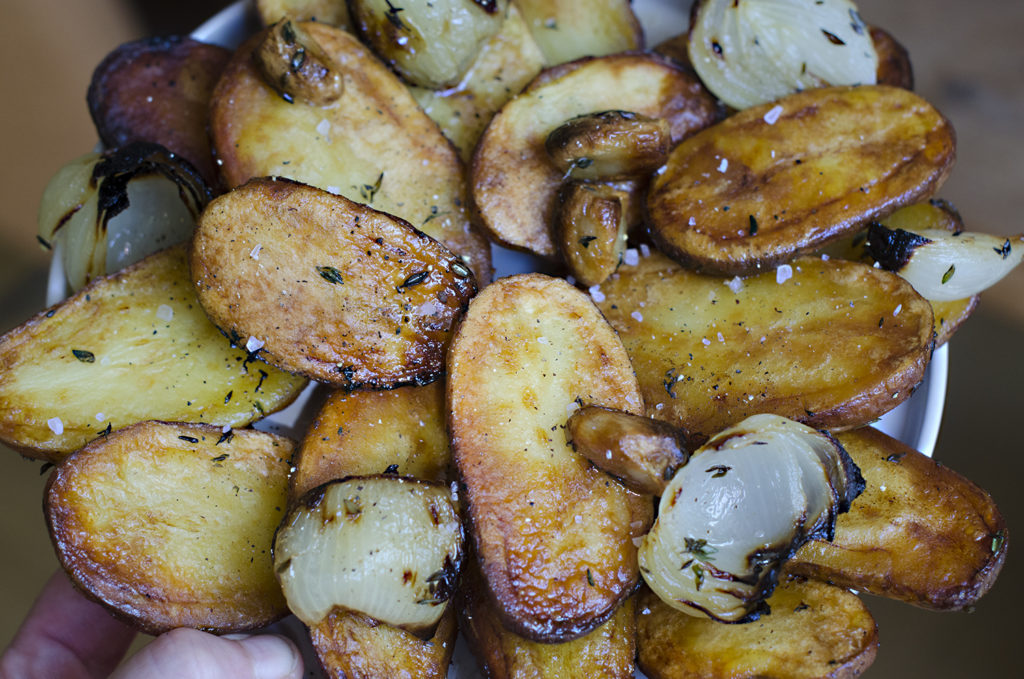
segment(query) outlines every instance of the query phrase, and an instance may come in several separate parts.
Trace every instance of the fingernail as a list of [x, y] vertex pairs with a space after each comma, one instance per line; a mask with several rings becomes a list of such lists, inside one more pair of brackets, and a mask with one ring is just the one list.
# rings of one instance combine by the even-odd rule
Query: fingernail
[[254, 679], [288, 679], [301, 676], [301, 660], [297, 650], [291, 642], [281, 637], [274, 635], [256, 635], [239, 641], [250, 656], [254, 670]]

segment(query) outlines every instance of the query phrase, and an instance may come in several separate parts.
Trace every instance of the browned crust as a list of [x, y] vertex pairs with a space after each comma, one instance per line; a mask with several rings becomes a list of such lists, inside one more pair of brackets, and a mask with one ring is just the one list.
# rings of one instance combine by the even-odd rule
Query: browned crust
[[604, 622], [632, 591], [638, 579], [635, 538], [651, 523], [651, 501], [630, 493], [569, 448], [561, 429], [576, 398], [581, 404], [596, 403], [638, 414], [641, 406], [629, 361], [616, 336], [585, 297], [563, 281], [529, 273], [500, 280], [478, 294], [458, 329], [448, 355], [449, 426], [453, 455], [466, 490], [469, 523], [488, 586], [504, 625], [523, 636], [538, 641], [563, 641], [582, 636]]
[[970, 608], [993, 584], [1005, 560], [1009, 541], [1006, 523], [991, 497], [968, 479], [877, 430], [866, 428], [839, 434], [838, 439], [861, 470], [867, 484], [864, 492], [837, 521], [833, 542], [814, 540], [804, 545], [785, 567], [790, 572], [932, 609], [957, 610]]
[[[954, 162], [955, 140], [952, 125], [926, 101], [906, 90], [885, 85], [812, 89], [745, 110], [689, 138], [674, 149], [664, 172], [654, 177], [648, 199], [652, 238], [661, 250], [686, 266], [719, 274], [743, 275], [769, 268], [816, 249], [898, 209], [932, 195], [945, 180]], [[768, 123], [764, 116], [778, 105], [783, 110], [775, 123]]]
[[[274, 527], [283, 515], [287, 478], [293, 443], [286, 438], [252, 430], [235, 430], [227, 439], [219, 426], [145, 421], [98, 439], [63, 461], [48, 478], [44, 498], [44, 512], [58, 559], [75, 586], [116, 616], [142, 631], [155, 635], [180, 626], [221, 633], [258, 629], [284, 616], [288, 611], [273, 572], [270, 551]], [[189, 505], [197, 514], [184, 517], [164, 512], [166, 505], [177, 511]], [[228, 546], [219, 541], [252, 539], [251, 543]], [[232, 483], [244, 496], [231, 491]]]
[[876, 77], [877, 83], [911, 90], [915, 87], [912, 66], [909, 53], [904, 46], [900, 43], [888, 32], [878, 26], [871, 26], [869, 30], [878, 56], [878, 67]]

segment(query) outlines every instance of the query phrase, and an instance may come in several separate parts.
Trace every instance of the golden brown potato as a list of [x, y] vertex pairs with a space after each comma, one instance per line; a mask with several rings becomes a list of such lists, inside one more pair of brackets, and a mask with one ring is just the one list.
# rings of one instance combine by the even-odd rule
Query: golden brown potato
[[625, 249], [628, 227], [625, 204], [631, 199], [626, 192], [607, 184], [596, 184], [581, 182], [567, 182], [558, 192], [553, 236], [571, 275], [575, 276], [580, 283], [588, 287], [602, 283], [618, 267]]
[[964, 477], [875, 429], [866, 428], [839, 434], [837, 438], [858, 465], [866, 481], [866, 490], [837, 521], [834, 541], [813, 540], [805, 544], [785, 566], [788, 571], [841, 586], [905, 601], [922, 607], [941, 610], [969, 608], [992, 586], [1005, 560], [1008, 544], [1006, 524], [990, 496]]
[[584, 635], [609, 618], [632, 591], [638, 578], [635, 538], [644, 533], [652, 518], [652, 502], [628, 491], [570, 449], [562, 428], [576, 405], [599, 404], [638, 414], [643, 407], [631, 366], [618, 338], [586, 297], [564, 281], [535, 273], [504, 278], [488, 286], [472, 302], [449, 349], [447, 395], [453, 456], [466, 489], [469, 523], [487, 584], [503, 623], [516, 633], [536, 641], [564, 641]]
[[286, 613], [284, 598], [274, 576], [271, 558], [272, 539], [287, 505], [287, 480], [293, 443], [287, 439], [255, 430], [227, 430], [211, 425], [143, 422], [96, 440], [61, 463], [48, 480], [43, 508], [59, 561], [79, 588], [124, 620], [153, 635], [181, 626], [226, 633], [263, 627]]
[[406, 384], [425, 384], [439, 378], [453, 323], [477, 288], [471, 272], [458, 256], [402, 220], [316, 188], [288, 180], [258, 178], [214, 200], [203, 213], [192, 243], [191, 272], [201, 304], [215, 324], [238, 341], [243, 341], [271, 363], [339, 387], [389, 388]]
[[448, 477], [450, 454], [445, 423], [444, 390], [440, 381], [422, 387], [410, 386], [387, 391], [334, 391], [328, 397], [300, 445], [291, 482], [291, 495], [297, 498], [308, 491], [329, 481], [353, 475], [364, 476], [388, 472], [430, 481], [443, 481]]
[[541, 643], [524, 638], [504, 628], [487, 595], [483, 578], [475, 564], [466, 565], [459, 594], [459, 607], [462, 628], [471, 648], [486, 676], [492, 679], [535, 679], [545, 677], [586, 677], [590, 679], [625, 679], [633, 676], [635, 667], [636, 629], [634, 597], [627, 599], [610, 619], [583, 637], [562, 643]]
[[689, 266], [716, 273], [745, 275], [771, 267], [818, 248], [904, 206], [931, 195], [941, 185], [953, 164], [955, 142], [951, 124], [930, 104], [907, 90], [880, 85], [813, 89], [745, 110], [686, 140], [674, 149], [664, 171], [654, 177], [648, 199], [652, 238], [663, 252]]
[[111, 149], [137, 141], [155, 142], [182, 156], [194, 166], [211, 186], [217, 185], [218, 181], [206, 128], [210, 95], [231, 54], [223, 47], [202, 43], [186, 37], [173, 36], [140, 40], [123, 44], [108, 55], [94, 71], [87, 95], [89, 110], [103, 144]]
[[437, 123], [445, 135], [456, 146], [463, 161], [469, 162], [478, 140], [493, 116], [506, 102], [521, 91], [543, 68], [545, 60], [515, 4], [509, 6], [504, 22], [498, 33], [485, 43], [463, 79], [455, 87], [437, 90], [411, 86], [411, 92], [426, 114]]
[[876, 26], [869, 26], [870, 34], [878, 56], [878, 68], [876, 78], [877, 83], [913, 90], [914, 82], [912, 67], [908, 51], [888, 32]]
[[411, 679], [443, 679], [447, 676], [457, 632], [455, 609], [449, 605], [431, 638], [424, 640], [407, 631], [381, 623], [364, 615], [336, 608], [322, 621], [309, 630], [311, 640], [327, 677], [331, 679], [378, 679], [382, 677], [407, 677]]
[[526, 90], [504, 106], [487, 127], [474, 154], [472, 169], [473, 197], [483, 225], [492, 239], [507, 246], [552, 259], [558, 252], [549, 232], [555, 208], [555, 196], [564, 174], [549, 159], [544, 142], [553, 130], [576, 116], [615, 109], [627, 110], [652, 118], [664, 118], [670, 122], [672, 144], [713, 122], [717, 112], [715, 102], [698, 81], [662, 58], [654, 55], [624, 54], [584, 60], [543, 71]]
[[613, 475], [634, 492], [659, 496], [680, 467], [686, 464], [694, 447], [685, 432], [662, 421], [597, 406], [587, 406], [575, 412], [567, 421], [567, 431], [573, 448], [599, 468]]
[[403, 83], [351, 35], [332, 26], [311, 22], [298, 25], [341, 73], [343, 93], [333, 106], [323, 107], [297, 101], [289, 103], [265, 82], [251, 55], [265, 35], [256, 35], [236, 52], [213, 94], [210, 117], [210, 133], [225, 183], [233, 188], [254, 177], [273, 176], [292, 178], [400, 217], [461, 255], [479, 280], [486, 281], [491, 276], [489, 246], [470, 224], [465, 171], [452, 145], [418, 106]]
[[702, 440], [755, 413], [775, 413], [818, 428], [839, 429], [854, 427], [873, 420], [905, 400], [921, 380], [932, 351], [932, 314], [930, 305], [900, 277], [861, 263], [806, 257], [788, 266], [744, 279], [730, 280], [690, 271], [658, 253], [640, 259], [637, 266], [623, 266], [602, 286], [600, 307], [625, 344], [643, 391], [648, 415], [674, 423]]
[[547, 65], [555, 65], [586, 57], [597, 57], [643, 48], [643, 31], [638, 19], [632, 11], [630, 0], [513, 0], [523, 14], [535, 40], [543, 52]]
[[314, 20], [345, 29], [349, 29], [350, 21], [347, 0], [256, 0], [255, 4], [261, 20], [264, 25], [269, 25], [285, 18], [302, 21]]
[[67, 300], [39, 314], [0, 338], [0, 440], [25, 455], [55, 462], [100, 435], [144, 420], [157, 419], [244, 426], [288, 405], [304, 387], [307, 381], [257, 361], [243, 347], [234, 347], [205, 316], [190, 281], [185, 246], [177, 246], [151, 256], [113, 276], [100, 278]]
[[859, 598], [848, 591], [819, 582], [791, 580], [780, 584], [767, 602], [771, 612], [751, 623], [729, 624], [693, 617], [671, 608], [646, 588], [638, 596], [638, 665], [650, 679], [751, 679], [768, 677], [791, 679], [838, 679], [858, 676], [874, 662], [879, 643], [875, 621]]

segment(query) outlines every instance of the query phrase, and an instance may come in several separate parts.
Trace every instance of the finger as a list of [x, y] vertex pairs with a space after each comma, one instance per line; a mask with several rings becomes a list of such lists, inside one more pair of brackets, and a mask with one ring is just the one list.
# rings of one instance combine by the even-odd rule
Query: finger
[[177, 629], [160, 636], [124, 663], [110, 679], [221, 679], [228, 676], [237, 679], [302, 679], [303, 667], [298, 651], [290, 641], [274, 635], [262, 635], [246, 637], [219, 637], [192, 629]]
[[0, 660], [0, 676], [33, 679], [60, 677], [71, 679], [99, 679], [107, 676], [122, 658], [135, 635], [134, 630], [114, 618], [101, 606], [87, 599], [74, 588], [63, 571], [57, 571], [47, 582], [15, 637]]

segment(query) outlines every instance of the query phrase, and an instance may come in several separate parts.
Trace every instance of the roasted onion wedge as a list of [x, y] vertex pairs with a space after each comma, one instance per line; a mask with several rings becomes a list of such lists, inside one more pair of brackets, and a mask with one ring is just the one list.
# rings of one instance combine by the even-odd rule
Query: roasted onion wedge
[[274, 567], [291, 611], [309, 626], [320, 623], [335, 607], [362, 613], [379, 621], [430, 638], [453, 594], [463, 554], [463, 529], [448, 486], [390, 475], [357, 477], [331, 482], [304, 495], [283, 521], [274, 540]]
[[116, 275], [101, 278], [61, 304], [39, 314], [0, 338], [0, 440], [25, 455], [55, 462], [103, 433], [145, 420], [158, 419], [243, 426], [287, 406], [305, 386], [307, 381], [259, 362], [243, 348], [232, 346], [203, 313], [191, 283], [184, 245], [151, 256]]
[[866, 482], [866, 490], [837, 521], [832, 541], [814, 539], [803, 546], [785, 566], [787, 571], [845, 587], [904, 601], [926, 608], [945, 610], [968, 609], [992, 586], [1005, 560], [1008, 544], [1006, 523], [991, 497], [964, 477], [877, 430], [867, 428], [841, 433], [836, 437], [860, 469]]
[[687, 615], [670, 607], [647, 589], [638, 594], [638, 665], [650, 679], [734, 679], [738, 677], [779, 677], [807, 679], [846, 679], [858, 676], [874, 662], [879, 644], [877, 626], [867, 607], [851, 592], [825, 583], [796, 579], [782, 581], [766, 602], [771, 612], [748, 624], [726, 624]]
[[625, 110], [649, 117], [668, 119], [673, 144], [711, 123], [717, 116], [716, 104], [696, 78], [658, 56], [630, 53], [594, 59], [585, 59], [542, 72], [525, 91], [504, 106], [487, 127], [475, 151], [472, 168], [473, 197], [484, 227], [492, 239], [507, 246], [528, 251], [547, 258], [554, 258], [558, 251], [549, 232], [556, 206], [555, 197], [565, 175], [549, 159], [544, 143], [551, 132], [575, 116], [617, 109]]
[[[490, 279], [490, 248], [470, 222], [466, 173], [454, 148], [416, 103], [404, 83], [352, 35], [340, 29], [316, 22], [296, 24], [342, 79], [343, 93], [331, 107], [296, 100], [290, 103], [268, 84], [252, 55], [270, 30], [254, 36], [237, 50], [213, 94], [210, 113], [210, 133], [223, 178], [229, 187], [236, 187], [255, 177], [274, 176], [291, 178], [343, 196], [404, 219], [461, 256], [481, 282]], [[332, 78], [324, 83], [333, 90]]]
[[679, 425], [702, 440], [754, 413], [774, 413], [823, 429], [851, 428], [875, 419], [905, 400], [922, 378], [932, 350], [932, 307], [901, 278], [859, 262], [802, 258], [781, 268], [744, 279], [725, 279], [693, 272], [654, 252], [634, 266], [625, 265], [601, 286], [599, 306], [621, 337], [639, 379], [649, 415]]
[[288, 612], [275, 577], [270, 552], [275, 529], [285, 513], [292, 441], [256, 430], [228, 430], [208, 425], [143, 422], [99, 438], [58, 465], [47, 482], [44, 509], [58, 558], [75, 585], [118, 617], [153, 635], [182, 626], [224, 633], [261, 628]]
[[639, 553], [640, 570], [648, 586], [668, 605], [691, 615], [727, 622], [740, 621], [759, 614], [776, 584], [780, 565], [807, 540], [816, 536], [826, 540], [833, 534], [836, 518], [863, 489], [863, 479], [835, 438], [775, 415], [756, 415], [718, 434], [697, 450], [664, 489], [656, 522], [644, 540]]
[[596, 679], [627, 679], [634, 676], [636, 647], [635, 597], [628, 598], [609, 620], [580, 638], [560, 643], [542, 643], [530, 640], [506, 629], [495, 611], [478, 568], [474, 564], [465, 569], [458, 596], [461, 627], [478, 662], [489, 679], [521, 679], [551, 677], [586, 677]]
[[673, 150], [665, 170], [655, 176], [648, 199], [652, 239], [668, 255], [692, 267], [718, 273], [746, 275], [812, 251], [906, 205], [931, 196], [945, 180], [954, 160], [955, 139], [950, 123], [926, 101], [905, 89], [883, 86], [814, 89], [742, 111], [684, 141]]
[[619, 339], [587, 298], [564, 281], [537, 273], [503, 278], [487, 287], [472, 301], [448, 352], [447, 397], [453, 456], [465, 486], [469, 522], [488, 588], [503, 624], [520, 635], [536, 641], [564, 641], [584, 635], [608, 619], [633, 590], [638, 578], [634, 538], [644, 533], [651, 519], [651, 500], [631, 493], [572, 450], [561, 428], [577, 405], [598, 404], [638, 414], [643, 407], [632, 369]]
[[202, 43], [187, 37], [171, 36], [144, 39], [123, 44], [110, 53], [95, 69], [87, 94], [88, 107], [102, 143], [108, 148], [117, 148], [139, 141], [159, 144], [184, 158], [199, 171], [208, 184], [215, 187], [217, 180], [207, 129], [208, 110], [211, 94], [230, 57], [230, 52], [222, 46]]
[[203, 214], [192, 244], [191, 270], [201, 304], [215, 324], [269, 362], [336, 386], [384, 388], [431, 382], [440, 375], [453, 323], [477, 288], [469, 268], [441, 244], [397, 218], [293, 180], [256, 179], [216, 199]]

